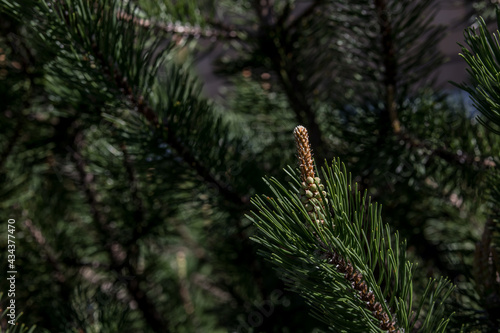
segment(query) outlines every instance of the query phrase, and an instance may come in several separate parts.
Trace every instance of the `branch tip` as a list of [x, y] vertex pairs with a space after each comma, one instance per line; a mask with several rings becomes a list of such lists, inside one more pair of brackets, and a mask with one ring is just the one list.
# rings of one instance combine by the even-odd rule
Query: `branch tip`
[[300, 191], [301, 200], [310, 217], [315, 221], [322, 224], [324, 223], [325, 217], [322, 211], [325, 211], [325, 202], [323, 202], [322, 195], [328, 205], [328, 199], [326, 199], [326, 193], [319, 177], [315, 177], [314, 166], [307, 129], [299, 124], [294, 130], [294, 134], [296, 142], [297, 152], [301, 171], [302, 187]]
[[[309, 141], [309, 137], [307, 129], [303, 126], [299, 125], [294, 129], [294, 133], [296, 144], [299, 163], [301, 170], [301, 177], [303, 181], [307, 183], [309, 178], [314, 180], [315, 176], [312, 156], [312, 152]], [[314, 184], [314, 181], [310, 182]]]

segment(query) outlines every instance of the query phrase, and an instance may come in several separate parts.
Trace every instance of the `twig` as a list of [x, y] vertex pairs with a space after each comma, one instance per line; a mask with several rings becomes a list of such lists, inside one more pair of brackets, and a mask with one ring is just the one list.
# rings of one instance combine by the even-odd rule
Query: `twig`
[[153, 31], [159, 31], [176, 34], [185, 37], [192, 37], [196, 39], [201, 38], [214, 39], [240, 39], [240, 34], [245, 31], [240, 31], [230, 27], [226, 26], [221, 23], [213, 22], [213, 26], [221, 28], [220, 30], [214, 29], [201, 28], [201, 27], [170, 23], [154, 22], [152, 20], [136, 17], [123, 11], [119, 11], [117, 14], [117, 18], [125, 21], [131, 21], [136, 25], [148, 29], [153, 29]]

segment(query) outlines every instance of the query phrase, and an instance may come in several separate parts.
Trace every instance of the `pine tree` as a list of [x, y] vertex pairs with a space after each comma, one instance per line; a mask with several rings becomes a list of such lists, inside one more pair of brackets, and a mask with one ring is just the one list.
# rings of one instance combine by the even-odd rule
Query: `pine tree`
[[[444, 60], [435, 47], [446, 31], [432, 22], [437, 8], [432, 0], [314, 1], [249, 0], [237, 1], [0, 0], [0, 210], [2, 219], [16, 219], [17, 306], [23, 322], [36, 331], [133, 332], [224, 332], [421, 331], [498, 330], [497, 216], [495, 211], [499, 140], [495, 132], [474, 121], [463, 104], [432, 88], [433, 75]], [[469, 32], [467, 42], [488, 63], [489, 76], [465, 53], [476, 79], [468, 92], [478, 100], [478, 108], [491, 123], [498, 119], [495, 98], [497, 45], [482, 25], [480, 38]], [[222, 50], [214, 65], [228, 88], [217, 98], [207, 98], [195, 73], [196, 62]], [[1, 245], [8, 238], [1, 228]], [[2, 318], [2, 331], [10, 328]], [[291, 133], [296, 128], [296, 147]], [[7, 263], [5, 250], [0, 258]]]

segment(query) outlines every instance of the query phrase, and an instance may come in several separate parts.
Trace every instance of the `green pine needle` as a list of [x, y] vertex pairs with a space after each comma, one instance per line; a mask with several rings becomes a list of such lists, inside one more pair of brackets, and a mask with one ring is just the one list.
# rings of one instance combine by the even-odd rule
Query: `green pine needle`
[[[478, 121], [491, 131], [500, 134], [500, 97], [498, 85], [500, 81], [500, 43], [498, 38], [499, 32], [495, 34], [490, 33], [486, 24], [482, 18], [477, 19], [478, 28], [469, 28], [464, 31], [465, 40], [470, 49], [464, 46], [459, 44], [462, 48], [461, 55], [469, 66], [468, 72], [471, 78], [471, 84], [454, 84], [469, 93], [474, 103], [474, 105], [482, 115], [482, 117], [478, 117]], [[497, 23], [500, 28], [500, 9], [497, 7]]]
[[259, 253], [276, 265], [278, 273], [289, 289], [302, 295], [311, 306], [313, 315], [337, 330], [353, 332], [378, 332], [383, 331], [373, 313], [360, 298], [361, 293], [353, 288], [354, 284], [332, 262], [332, 256], [336, 255], [352, 265], [353, 269], [362, 274], [362, 278], [382, 309], [402, 332], [408, 332], [418, 327], [421, 332], [444, 332], [450, 317], [443, 314], [445, 300], [453, 288], [446, 279], [430, 280], [423, 297], [417, 305], [413, 304], [413, 264], [406, 259], [406, 244], [381, 221], [381, 206], [371, 203], [366, 194], [362, 196], [339, 160], [334, 160], [332, 164], [322, 170], [323, 180], [329, 201], [328, 208], [321, 212], [326, 218], [324, 224], [319, 224], [312, 220], [300, 200], [300, 176], [292, 169], [286, 170], [295, 182], [285, 186], [273, 178], [265, 180], [272, 193], [272, 197], [265, 196], [255, 197], [252, 201], [257, 209], [250, 218], [260, 230], [260, 234], [251, 238], [265, 248]]

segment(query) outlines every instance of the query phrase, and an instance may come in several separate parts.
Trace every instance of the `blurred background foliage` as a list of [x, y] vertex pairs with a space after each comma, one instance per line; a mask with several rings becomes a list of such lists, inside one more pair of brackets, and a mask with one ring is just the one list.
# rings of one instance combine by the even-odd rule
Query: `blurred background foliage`
[[[491, 256], [488, 226], [498, 223], [497, 199], [489, 200], [500, 150], [499, 137], [478, 124], [465, 95], [449, 94], [433, 85], [439, 66], [446, 60], [436, 46], [448, 30], [432, 20], [440, 4], [430, 0], [338, 0], [138, 1], [0, 1], [0, 216], [16, 219], [16, 264], [18, 268], [16, 303], [25, 314], [20, 321], [46, 332], [321, 332], [328, 328], [310, 315], [303, 299], [286, 290], [268, 263], [257, 255], [257, 246], [248, 239], [256, 231], [246, 216], [251, 209], [250, 196], [267, 191], [261, 178], [266, 175], [287, 181], [283, 168], [296, 165], [292, 129], [300, 123], [309, 130], [317, 164], [339, 156], [362, 189], [383, 206], [382, 218], [408, 240], [409, 256], [419, 264], [415, 292], [416, 299], [430, 276], [446, 275], [458, 286], [449, 307], [456, 313], [449, 330], [497, 332], [500, 326], [498, 276], [495, 289], [484, 289], [475, 273]], [[480, 15], [493, 20], [494, 6], [490, 1], [462, 1], [468, 10], [463, 20]], [[195, 71], [207, 67], [216, 73], [215, 81], [201, 82]], [[264, 309], [276, 289], [283, 294], [270, 311]], [[222, 88], [216, 95], [202, 92], [212, 85]], [[0, 229], [1, 245], [6, 245], [6, 228]], [[3, 250], [0, 258], [5, 264], [7, 252]], [[7, 286], [5, 280], [0, 282], [2, 292]], [[3, 317], [2, 331], [8, 326]]]

